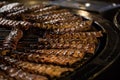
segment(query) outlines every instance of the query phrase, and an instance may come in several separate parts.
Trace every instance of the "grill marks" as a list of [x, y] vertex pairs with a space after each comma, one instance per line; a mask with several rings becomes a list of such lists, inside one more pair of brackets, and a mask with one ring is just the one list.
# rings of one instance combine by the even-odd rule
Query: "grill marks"
[[[74, 71], [77, 67], [81, 65], [89, 59], [90, 58], [86, 57], [87, 54], [92, 55], [94, 54], [99, 42], [98, 38], [102, 37], [102, 31], [97, 31], [91, 26], [93, 22], [94, 21], [89, 20], [85, 20], [80, 16], [76, 15], [72, 13], [68, 10], [66, 9], [62, 9], [58, 6], [53, 6], [41, 4], [27, 7], [20, 3], [13, 3], [5, 5], [2, 3], [0, 3], [1, 8], [0, 9], [4, 9], [0, 11], [0, 24], [1, 28], [4, 28], [4, 30], [11, 30], [9, 34], [5, 39], [6, 40], [2, 41], [4, 46], [0, 47], [1, 52], [0, 59], [0, 71], [3, 75], [0, 74], [2, 78], [0, 76], [0, 79], [4, 79], [8, 78], [10, 80], [50, 80], [54, 80], [52, 79], [61, 77], [66, 74]], [[39, 33], [43, 33], [41, 34], [39, 36]], [[31, 34], [29, 35], [27, 37], [27, 34]], [[23, 33], [28, 33], [26, 34]], [[5, 75], [7, 74], [8, 76]]]
[[50, 10], [55, 10], [59, 8], [59, 6], [53, 5], [54, 6], [50, 6], [43, 8], [41, 8], [35, 11], [34, 12], [34, 13], [47, 12], [52, 11]]
[[[69, 16], [73, 16], [74, 15], [69, 12], [70, 11], [64, 10], [60, 10], [56, 11], [51, 11], [51, 15], [50, 12], [48, 16], [47, 13], [43, 15], [42, 14], [34, 15], [30, 15], [30, 14], [25, 16], [24, 14], [24, 17], [25, 19], [37, 22], [42, 22], [56, 19], [58, 18], [62, 18], [66, 16], [69, 17]], [[53, 14], [52, 15], [52, 13], [53, 13]]]
[[47, 33], [44, 35], [44, 38], [52, 39], [50, 38], [54, 39], [58, 38], [59, 40], [60, 38], [67, 39], [83, 39], [93, 37], [91, 38], [97, 37], [95, 38], [100, 37], [102, 36], [102, 32], [100, 31], [96, 32], [83, 32], [71, 33], [67, 33], [59, 35], [60, 34], [53, 34], [55, 35]]
[[72, 68], [67, 68], [63, 67], [63, 68], [59, 66], [50, 65], [44, 64], [37, 64], [23, 61], [21, 61], [8, 57], [4, 57], [3, 60], [5, 62], [8, 64], [11, 64], [9, 65], [14, 66], [23, 70], [24, 71], [29, 72], [34, 74], [49, 75], [51, 77], [60, 77], [62, 73], [70, 71], [74, 71], [73, 70]]
[[86, 21], [80, 22], [79, 20], [76, 22], [77, 21], [69, 22], [57, 23], [57, 22], [53, 24], [49, 23], [34, 23], [33, 25], [34, 27], [38, 27], [42, 29], [52, 30], [51, 31], [51, 33], [59, 34], [63, 34], [67, 32], [73, 32], [86, 31], [90, 30], [91, 28], [92, 21]]
[[5, 5], [0, 8], [0, 14], [4, 14], [8, 12], [13, 9], [13, 8], [18, 7], [22, 5], [21, 3], [11, 3], [6, 5]]
[[10, 56], [10, 57], [15, 58], [21, 60], [33, 62], [40, 63], [47, 63], [59, 65], [66, 66], [66, 65], [71, 66], [78, 61], [80, 61], [84, 56], [83, 57], [84, 54], [80, 56], [82, 57], [78, 58], [77, 58], [69, 56], [60, 56], [52, 54], [48, 55], [50, 54], [35, 53], [36, 52], [32, 53], [28, 53], [20, 52], [21, 53], [18, 52], [16, 53], [12, 53]]
[[43, 50], [38, 50], [35, 52], [43, 54], [47, 54], [51, 55], [51, 54], [55, 55], [66, 56], [70, 56], [83, 58], [83, 57], [85, 54], [83, 51], [75, 49], [41, 49]]
[[37, 47], [38, 46], [38, 49], [44, 49], [44, 48], [48, 49], [52, 48], [53, 49], [67, 49], [69, 48], [74, 49], [78, 49], [82, 51], [83, 50], [85, 52], [90, 53], [94, 53], [95, 51], [96, 46], [97, 42], [97, 37], [103, 36], [102, 35], [102, 33], [100, 32], [80, 32], [76, 33], [68, 33], [59, 35], [55, 34], [57, 35], [47, 34], [46, 33], [44, 38], [40, 38], [38, 39], [39, 43], [39, 45], [35, 45], [33, 45]]
[[18, 6], [20, 7], [15, 7], [5, 12], [4, 13], [8, 15], [12, 13], [16, 12], [25, 8], [25, 6]]
[[19, 20], [22, 14], [23, 14], [32, 12], [39, 9], [40, 8], [42, 8], [46, 6], [44, 5], [40, 4], [42, 5], [37, 5], [31, 6], [28, 8], [29, 7], [24, 7], [24, 8], [12, 13], [8, 14], [7, 17], [12, 19], [16, 19], [19, 18]]
[[15, 28], [13, 27], [25, 30], [29, 29], [29, 28], [31, 25], [31, 23], [26, 21], [19, 21], [13, 20], [2, 18], [0, 18], [0, 25], [4, 27], [13, 28]]
[[38, 52], [48, 54], [52, 54], [65, 55], [69, 55], [67, 56], [71, 55], [77, 57], [81, 56], [78, 54], [83, 53], [81, 54], [88, 53], [93, 53], [95, 52], [98, 41], [97, 42], [97, 37], [101, 37], [102, 35], [101, 31], [97, 32], [83, 32], [71, 33], [67, 33], [59, 35], [60, 34], [53, 34], [55, 35], [47, 33], [46, 33], [43, 39], [41, 38], [38, 39], [39, 43], [39, 45], [35, 45], [33, 46], [38, 46], [38, 49], [45, 49], [43, 50], [38, 50]]
[[23, 31], [18, 29], [14, 29], [12, 30], [11, 31], [9, 35], [8, 35], [3, 43], [4, 48], [6, 49], [7, 48], [12, 49], [16, 49], [16, 46], [18, 42], [23, 36]]
[[[4, 64], [0, 64], [0, 69], [6, 73], [8, 76], [9, 74], [8, 78], [5, 79], [8, 80], [49, 80], [45, 77], [40, 75], [32, 74], [25, 72], [21, 69], [13, 68], [15, 67], [8, 66]], [[3, 74], [3, 73], [2, 72], [2, 74]]]

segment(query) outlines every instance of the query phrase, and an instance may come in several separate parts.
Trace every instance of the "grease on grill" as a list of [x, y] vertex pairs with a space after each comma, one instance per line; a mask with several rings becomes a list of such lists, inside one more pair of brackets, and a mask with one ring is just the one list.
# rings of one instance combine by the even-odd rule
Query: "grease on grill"
[[69, 9], [64, 9], [59, 6], [52, 5], [48, 5], [40, 4], [38, 5], [24, 6], [24, 4], [18, 3], [10, 3], [0, 2], [0, 30], [2, 34], [4, 34], [3, 30], [5, 30], [10, 34], [1, 35], [0, 36], [2, 36], [0, 46], [1, 55], [0, 56], [0, 79], [7, 80], [5, 79], [12, 80], [49, 80], [58, 79], [61, 77], [65, 77], [67, 76], [78, 68], [86, 62], [94, 55], [99, 43], [99, 38], [103, 36], [101, 31], [95, 29], [92, 25], [93, 21], [91, 20], [86, 20], [82, 18], [82, 17], [72, 13]]

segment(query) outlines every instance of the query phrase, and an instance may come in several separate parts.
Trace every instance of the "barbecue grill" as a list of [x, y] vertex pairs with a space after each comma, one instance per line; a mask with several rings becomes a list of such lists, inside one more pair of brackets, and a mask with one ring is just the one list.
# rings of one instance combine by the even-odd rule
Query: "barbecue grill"
[[[62, 73], [64, 74], [58, 78], [53, 78], [51, 79], [60, 80], [91, 80], [93, 79], [108, 68], [111, 64], [113, 64], [115, 60], [119, 57], [120, 53], [119, 49], [120, 41], [119, 43], [120, 36], [119, 27], [117, 27], [113, 24], [104, 18], [99, 15], [98, 15], [95, 13], [85, 11], [67, 7], [67, 9], [71, 11], [73, 13], [79, 16], [83, 16], [81, 17], [85, 20], [93, 20], [92, 26], [95, 27], [95, 30], [102, 31], [103, 36], [99, 38], [99, 42], [94, 55], [88, 54], [89, 55], [85, 55], [85, 57], [82, 61], [78, 62], [77, 63], [73, 65], [73, 67], [76, 66], [75, 71], [66, 73]], [[44, 30], [38, 31], [36, 29], [32, 28], [28, 31], [25, 31], [24, 34], [25, 34], [22, 39], [18, 42], [18, 46], [20, 46], [16, 49], [21, 52], [22, 51], [26, 52], [26, 53], [30, 51], [30, 49], [33, 53], [35, 48], [36, 50], [36, 46], [34, 46], [38, 41], [39, 36], [42, 36], [44, 32]], [[12, 29], [1, 27], [3, 28], [0, 28], [0, 46], [1, 51], [2, 49], [3, 42], [6, 36], [8, 36], [11, 30]], [[14, 53], [22, 55], [22, 53], [19, 53], [16, 51], [12, 53]], [[37, 3], [42, 3], [38, 1]], [[5, 59], [3, 58], [1, 55], [1, 58]], [[4, 58], [6, 59], [10, 59], [8, 58]], [[27, 4], [25, 5], [28, 5], [28, 1]], [[13, 2], [15, 1], [10, 1]], [[63, 8], [62, 6], [61, 8]], [[33, 33], [34, 31], [34, 35]], [[37, 34], [39, 35], [36, 35]], [[6, 62], [7, 64], [7, 61]], [[9, 65], [9, 62], [8, 63]]]

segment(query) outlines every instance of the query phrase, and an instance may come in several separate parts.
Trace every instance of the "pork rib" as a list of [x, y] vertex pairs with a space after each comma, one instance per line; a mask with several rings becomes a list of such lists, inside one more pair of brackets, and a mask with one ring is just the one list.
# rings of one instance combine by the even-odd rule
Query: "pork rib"
[[8, 18], [12, 19], [16, 19], [21, 17], [21, 15], [27, 13], [32, 12], [41, 8], [45, 7], [45, 5], [41, 5], [43, 4], [39, 5], [35, 5], [31, 6], [28, 8], [27, 7], [15, 12], [8, 14], [7, 15]]
[[18, 41], [23, 37], [23, 31], [19, 29], [15, 28], [9, 33], [9, 34], [6, 38], [3, 43], [3, 49], [2, 54], [5, 55], [6, 55], [6, 52], [9, 52], [11, 50], [15, 50], [17, 46]]
[[81, 32], [71, 33], [67, 33], [59, 35], [60, 34], [53, 34], [55, 35], [48, 33], [47, 32], [44, 36], [44, 38], [51, 39], [61, 38], [66, 39], [84, 39], [90, 37], [102, 37], [103, 36], [102, 31], [97, 31], [93, 32]]
[[45, 54], [33, 53], [28, 53], [19, 52], [15, 53], [12, 53], [9, 55], [10, 57], [22, 60], [27, 61], [39, 63], [49, 63], [59, 65], [65, 65], [63, 66], [67, 65], [71, 66], [72, 65], [78, 61], [79, 61], [83, 58], [76, 58], [69, 56], [62, 56], [54, 55], [50, 54], [50, 55]]
[[10, 76], [6, 79], [8, 80], [10, 77], [14, 79], [12, 80], [16, 79], [14, 80], [49, 80], [44, 76], [33, 74], [32, 74], [25, 72], [20, 69], [15, 68], [10, 66], [8, 66], [4, 64], [0, 64], [0, 69], [4, 71], [5, 73], [9, 75]]
[[0, 26], [8, 27], [13, 28], [14, 27], [18, 27], [20, 29], [24, 30], [28, 30], [31, 25], [31, 23], [26, 21], [19, 21], [13, 20], [2, 18], [0, 18]]
[[73, 14], [68, 11], [64, 9], [62, 10], [58, 10], [52, 11], [45, 13], [42, 14], [42, 13], [35, 15], [37, 14], [33, 15], [35, 14], [29, 14], [23, 15], [23, 19], [29, 21], [40, 22], [44, 22], [56, 19], [63, 18], [65, 17], [66, 18], [73, 16]]
[[33, 27], [37, 27], [42, 29], [51, 30], [51, 33], [62, 34], [69, 32], [73, 32], [86, 31], [90, 30], [91, 28], [92, 21], [83, 21], [80, 23], [79, 24], [79, 20], [78, 22], [69, 22], [61, 23], [58, 25], [57, 23], [53, 24], [49, 23], [50, 24], [46, 23], [35, 23], [34, 22]]
[[15, 79], [10, 77], [6, 74], [5, 73], [5, 72], [0, 69], [0, 80], [15, 80]]
[[34, 13], [38, 13], [52, 11], [50, 10], [55, 10], [59, 8], [59, 6], [53, 5], [54, 6], [50, 6], [42, 8], [39, 9], [34, 11]]
[[5, 5], [0, 8], [0, 13], [3, 14], [4, 14], [15, 7], [21, 6], [23, 4], [19, 3], [10, 3], [6, 5]]
[[71, 56], [75, 57], [84, 58], [82, 57], [86, 54], [84, 53], [86, 52], [75, 49], [43, 49], [41, 50], [36, 50], [37, 53], [42, 54], [49, 54], [50, 56], [50, 54], [64, 56]]
[[59, 66], [50, 65], [44, 64], [37, 64], [23, 61], [19, 61], [19, 60], [8, 57], [3, 57], [3, 62], [4, 62], [12, 66], [14, 66], [23, 70], [24, 71], [25, 71], [35, 74], [35, 73], [44, 75], [48, 75], [52, 78], [53, 77], [60, 77], [62, 73], [74, 71], [73, 70], [72, 68], [68, 68], [64, 67], [63, 68]]
[[[84, 40], [80, 39], [71, 39], [71, 40], [60, 38], [62, 39], [41, 39], [40, 37], [39, 42], [38, 46], [37, 44], [32, 46], [35, 46], [33, 47], [38, 47], [38, 49], [74, 49], [83, 50], [85, 52], [90, 53], [94, 53], [95, 52], [97, 39], [95, 38], [89, 37], [91, 38], [82, 39]], [[33, 44], [30, 45], [31, 47], [32, 45]]]

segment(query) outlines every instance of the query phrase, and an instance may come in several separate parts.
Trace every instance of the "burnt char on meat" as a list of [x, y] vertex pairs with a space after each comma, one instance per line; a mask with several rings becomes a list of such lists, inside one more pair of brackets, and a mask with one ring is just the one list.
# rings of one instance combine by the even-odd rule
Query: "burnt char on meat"
[[33, 27], [37, 27], [41, 29], [44, 29], [51, 30], [51, 33], [60, 34], [68, 33], [69, 32], [73, 32], [86, 31], [90, 30], [91, 28], [92, 21], [86, 21], [78, 22], [80, 21], [77, 21], [73, 22], [67, 22], [63, 23], [65, 22], [61, 23], [57, 24], [59, 23], [50, 24], [52, 23], [35, 23], [34, 22]]
[[83, 57], [85, 54], [85, 52], [81, 50], [75, 49], [41, 49], [43, 50], [38, 50], [35, 52], [42, 54], [49, 54], [50, 56], [50, 54], [64, 56], [70, 56], [83, 58]]
[[25, 8], [25, 6], [17, 6], [19, 7], [15, 7], [5, 12], [4, 11], [4, 15], [8, 15], [8, 14], [16, 12]]
[[25, 30], [29, 29], [29, 28], [31, 25], [31, 23], [26, 21], [20, 21], [12, 20], [4, 18], [0, 18], [0, 26], [11, 28], [15, 28], [14, 27]]
[[66, 22], [71, 21], [69, 22], [73, 21], [77, 21], [76, 20], [82, 21], [82, 17], [79, 17], [72, 14], [67, 10], [65, 9], [61, 9], [59, 10], [55, 10], [44, 12], [42, 12], [34, 14], [28, 14], [22, 15], [23, 19], [31, 22], [40, 22], [49, 23], [54, 24], [52, 23]]
[[32, 45], [38, 47], [38, 49], [69, 49], [67, 48], [76, 49], [80, 49], [81, 51], [83, 50], [85, 52], [90, 53], [94, 53], [96, 48], [96, 44], [98, 43], [97, 38], [97, 37], [101, 37], [102, 35], [101, 31], [97, 32], [84, 32], [70, 33], [60, 34], [62, 35], [57, 34], [51, 35], [53, 34], [45, 34], [44, 38], [40, 38], [38, 39], [39, 43], [38, 45]]
[[[44, 49], [44, 48], [48, 49], [52, 48], [50, 49], [66, 49], [70, 48], [73, 49], [77, 49], [84, 50], [86, 52], [90, 53], [94, 53], [96, 46], [97, 42], [97, 38], [98, 35], [98, 38], [100, 35], [101, 35], [99, 31], [99, 33], [95, 32], [83, 32], [79, 33], [69, 34], [67, 36], [67, 33], [63, 35], [59, 35], [59, 37], [59, 38], [57, 37], [58, 35], [55, 36], [50, 34], [46, 35], [48, 34], [46, 34], [45, 38], [40, 38], [38, 39], [39, 43], [38, 45], [34, 45], [32, 45], [37, 47], [38, 46], [38, 49]], [[96, 37], [92, 35], [97, 35]], [[51, 39], [50, 36], [50, 35], [51, 35]], [[49, 37], [46, 37], [47, 36]], [[89, 37], [86, 37], [87, 36]], [[68, 37], [70, 38], [67, 38]]]
[[49, 13], [47, 16], [48, 11], [45, 15], [44, 13], [44, 15], [41, 13], [37, 15], [30, 14], [26, 15], [23, 15], [23, 19], [36, 22], [43, 22], [56, 19], [66, 17], [67, 18], [73, 16], [73, 14], [72, 14], [68, 11], [63, 9], [63, 10], [50, 11], [52, 14]]
[[13, 58], [15, 58], [21, 60], [33, 62], [40, 63], [47, 63], [59, 65], [67, 65], [71, 66], [72, 65], [78, 61], [80, 61], [84, 56], [80, 58], [76, 58], [69, 56], [62, 56], [50, 54], [51, 55], [46, 54], [36, 53], [28, 53], [18, 52], [16, 53], [11, 53], [9, 56]]
[[14, 28], [16, 29], [11, 30], [10, 34], [7, 36], [3, 43], [3, 47], [6, 49], [16, 49], [16, 46], [18, 42], [23, 36], [23, 31], [19, 29], [18, 29]]
[[12, 3], [5, 5], [0, 8], [0, 14], [4, 14], [10, 10], [14, 8], [22, 5], [23, 4], [19, 3], [15, 2], [17, 3]]
[[22, 71], [24, 70], [19, 69], [9, 66], [8, 66], [4, 64], [0, 64], [0, 69], [3, 71], [9, 76], [6, 80], [49, 80], [45, 77], [40, 75], [32, 74]]
[[[0, 80], [15, 80], [15, 79], [8, 76], [5, 72], [0, 69]], [[1, 64], [0, 63], [0, 65], [1, 65]]]
[[52, 11], [50, 10], [55, 10], [59, 8], [59, 6], [53, 5], [54, 6], [49, 6], [44, 8], [40, 8], [40, 9], [34, 11], [34, 13], [38, 13]]
[[13, 58], [7, 57], [3, 57], [2, 59], [4, 60], [2, 61], [12, 66], [14, 66], [18, 68], [24, 70], [22, 71], [26, 71], [35, 74], [33, 73], [37, 74], [48, 75], [51, 77], [60, 77], [62, 73], [70, 71], [74, 71], [73, 70], [72, 68], [68, 68], [64, 67], [63, 68], [59, 66], [50, 65], [44, 64], [37, 64], [23, 61], [18, 60]]
[[3, 48], [2, 55], [6, 55], [8, 51], [9, 52], [11, 50], [15, 50], [17, 46], [18, 41], [23, 37], [23, 31], [19, 29], [15, 28], [12, 30], [11, 31], [7, 37], [5, 39], [3, 43]]
[[85, 39], [89, 37], [101, 37], [103, 35], [101, 31], [98, 31], [94, 32], [83, 32], [71, 33], [67, 33], [59, 35], [60, 34], [53, 34], [55, 35], [48, 33], [47, 32], [44, 36], [44, 38], [51, 39], [61, 38], [66, 39]]
[[[41, 44], [37, 45], [36, 44], [36, 48], [38, 45], [38, 50], [39, 49], [70, 49], [68, 48], [74, 49], [78, 49], [83, 50], [88, 53], [94, 53], [96, 46], [97, 45], [93, 42], [95, 41], [87, 42], [87, 40], [85, 41], [84, 39], [84, 41], [77, 39], [79, 40], [64, 40], [60, 42], [61, 41], [55, 40], [50, 40], [50, 39], [46, 41], [46, 39], [42, 39], [41, 41], [40, 39], [40, 43]], [[34, 46], [35, 46], [35, 45], [32, 45]]]
[[18, 11], [11, 13], [7, 14], [7, 18], [14, 19], [15, 19], [19, 18], [19, 20], [22, 14], [23, 14], [32, 12], [41, 8], [45, 7], [45, 5], [41, 5], [43, 4], [39, 5], [36, 5], [28, 7], [30, 8], [26, 7]]
[[0, 79], [5, 80], [56, 80], [60, 79], [59, 80], [63, 77], [65, 77], [77, 69], [91, 58], [95, 53], [99, 44], [99, 38], [103, 36], [102, 31], [99, 30], [95, 28], [93, 24], [93, 20], [89, 20], [84, 18], [81, 16], [75, 14], [69, 9], [54, 5], [39, 4], [31, 5], [30, 6], [19, 3], [8, 3], [0, 2], [0, 29], [4, 30], [0, 30], [2, 34], [0, 36]]

